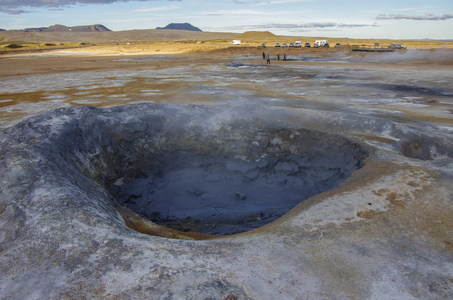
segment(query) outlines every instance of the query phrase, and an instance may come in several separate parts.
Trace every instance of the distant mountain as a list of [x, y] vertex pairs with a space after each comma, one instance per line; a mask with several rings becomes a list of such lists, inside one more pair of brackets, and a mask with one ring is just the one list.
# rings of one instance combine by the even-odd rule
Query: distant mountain
[[202, 31], [202, 30], [188, 23], [171, 23], [164, 27], [158, 27], [155, 29], [168, 29], [181, 30], [198, 31]]
[[0, 27], [0, 31], [7, 31], [5, 29], [1, 29]]
[[279, 37], [268, 31], [248, 31], [243, 33], [236, 36], [235, 39], [243, 40], [248, 41], [274, 41], [274, 40]]
[[49, 27], [33, 28], [27, 28], [22, 31], [29, 32], [107, 32], [111, 31], [111, 30], [104, 26], [99, 24], [93, 25], [78, 26], [70, 27], [65, 26], [63, 25], [57, 24]]

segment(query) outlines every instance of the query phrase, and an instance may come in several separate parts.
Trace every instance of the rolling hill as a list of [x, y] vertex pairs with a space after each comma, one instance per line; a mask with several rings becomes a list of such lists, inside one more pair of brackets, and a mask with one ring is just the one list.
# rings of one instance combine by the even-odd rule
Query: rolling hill
[[238, 33], [228, 33], [208, 32], [184, 30], [170, 30], [146, 29], [144, 30], [108, 31], [72, 31], [34, 31], [16, 30], [0, 31], [0, 40], [4, 42], [11, 41], [23, 41], [39, 43], [104, 43], [127, 42], [154, 42], [177, 41], [196, 41], [219, 40], [230, 40]]
[[49, 27], [33, 28], [29, 28], [22, 30], [25, 32], [101, 32], [112, 31], [106, 27], [105, 26], [100, 24], [92, 25], [76, 26], [72, 27], [68, 27], [64, 25], [57, 24]]
[[248, 31], [241, 34], [235, 36], [234, 38], [237, 39], [244, 41], [264, 41], [262, 42], [269, 41], [273, 41], [279, 38], [278, 36], [268, 31]]

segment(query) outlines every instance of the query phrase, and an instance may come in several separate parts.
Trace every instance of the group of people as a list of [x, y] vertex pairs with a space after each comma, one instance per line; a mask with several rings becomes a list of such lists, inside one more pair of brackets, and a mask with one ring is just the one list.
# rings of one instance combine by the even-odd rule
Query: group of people
[[[262, 55], [263, 59], [266, 59], [267, 60], [267, 64], [271, 64], [270, 60], [270, 56], [268, 53], [267, 56], [265, 52], [263, 52]], [[283, 57], [283, 61], [286, 61], [286, 54], [284, 54]], [[280, 58], [280, 54], [277, 54], [277, 59], [279, 62]]]

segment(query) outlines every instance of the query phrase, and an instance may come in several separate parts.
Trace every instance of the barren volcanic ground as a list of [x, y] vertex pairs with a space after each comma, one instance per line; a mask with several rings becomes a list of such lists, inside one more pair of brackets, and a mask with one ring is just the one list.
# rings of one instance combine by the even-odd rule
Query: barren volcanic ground
[[[348, 49], [289, 49], [171, 44], [160, 43], [150, 48], [141, 45], [84, 48], [54, 52], [0, 57], [0, 164], [0, 296], [6, 299], [329, 299], [453, 299], [453, 53], [452, 49], [412, 50], [384, 53], [352, 52]], [[262, 51], [272, 54], [270, 66], [262, 58]], [[277, 60], [277, 54], [287, 54], [287, 61]]]

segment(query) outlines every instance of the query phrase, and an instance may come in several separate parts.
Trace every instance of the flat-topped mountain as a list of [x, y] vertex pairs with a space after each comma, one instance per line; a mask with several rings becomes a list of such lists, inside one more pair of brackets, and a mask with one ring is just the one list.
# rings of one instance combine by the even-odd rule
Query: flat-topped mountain
[[194, 26], [189, 23], [171, 23], [164, 27], [158, 27], [155, 29], [172, 29], [181, 30], [198, 31], [202, 31], [202, 30]]
[[29, 32], [107, 32], [112, 31], [106, 27], [105, 26], [100, 24], [90, 25], [84, 25], [80, 26], [68, 27], [64, 25], [57, 24], [49, 27], [31, 28], [27, 28], [22, 31]]

